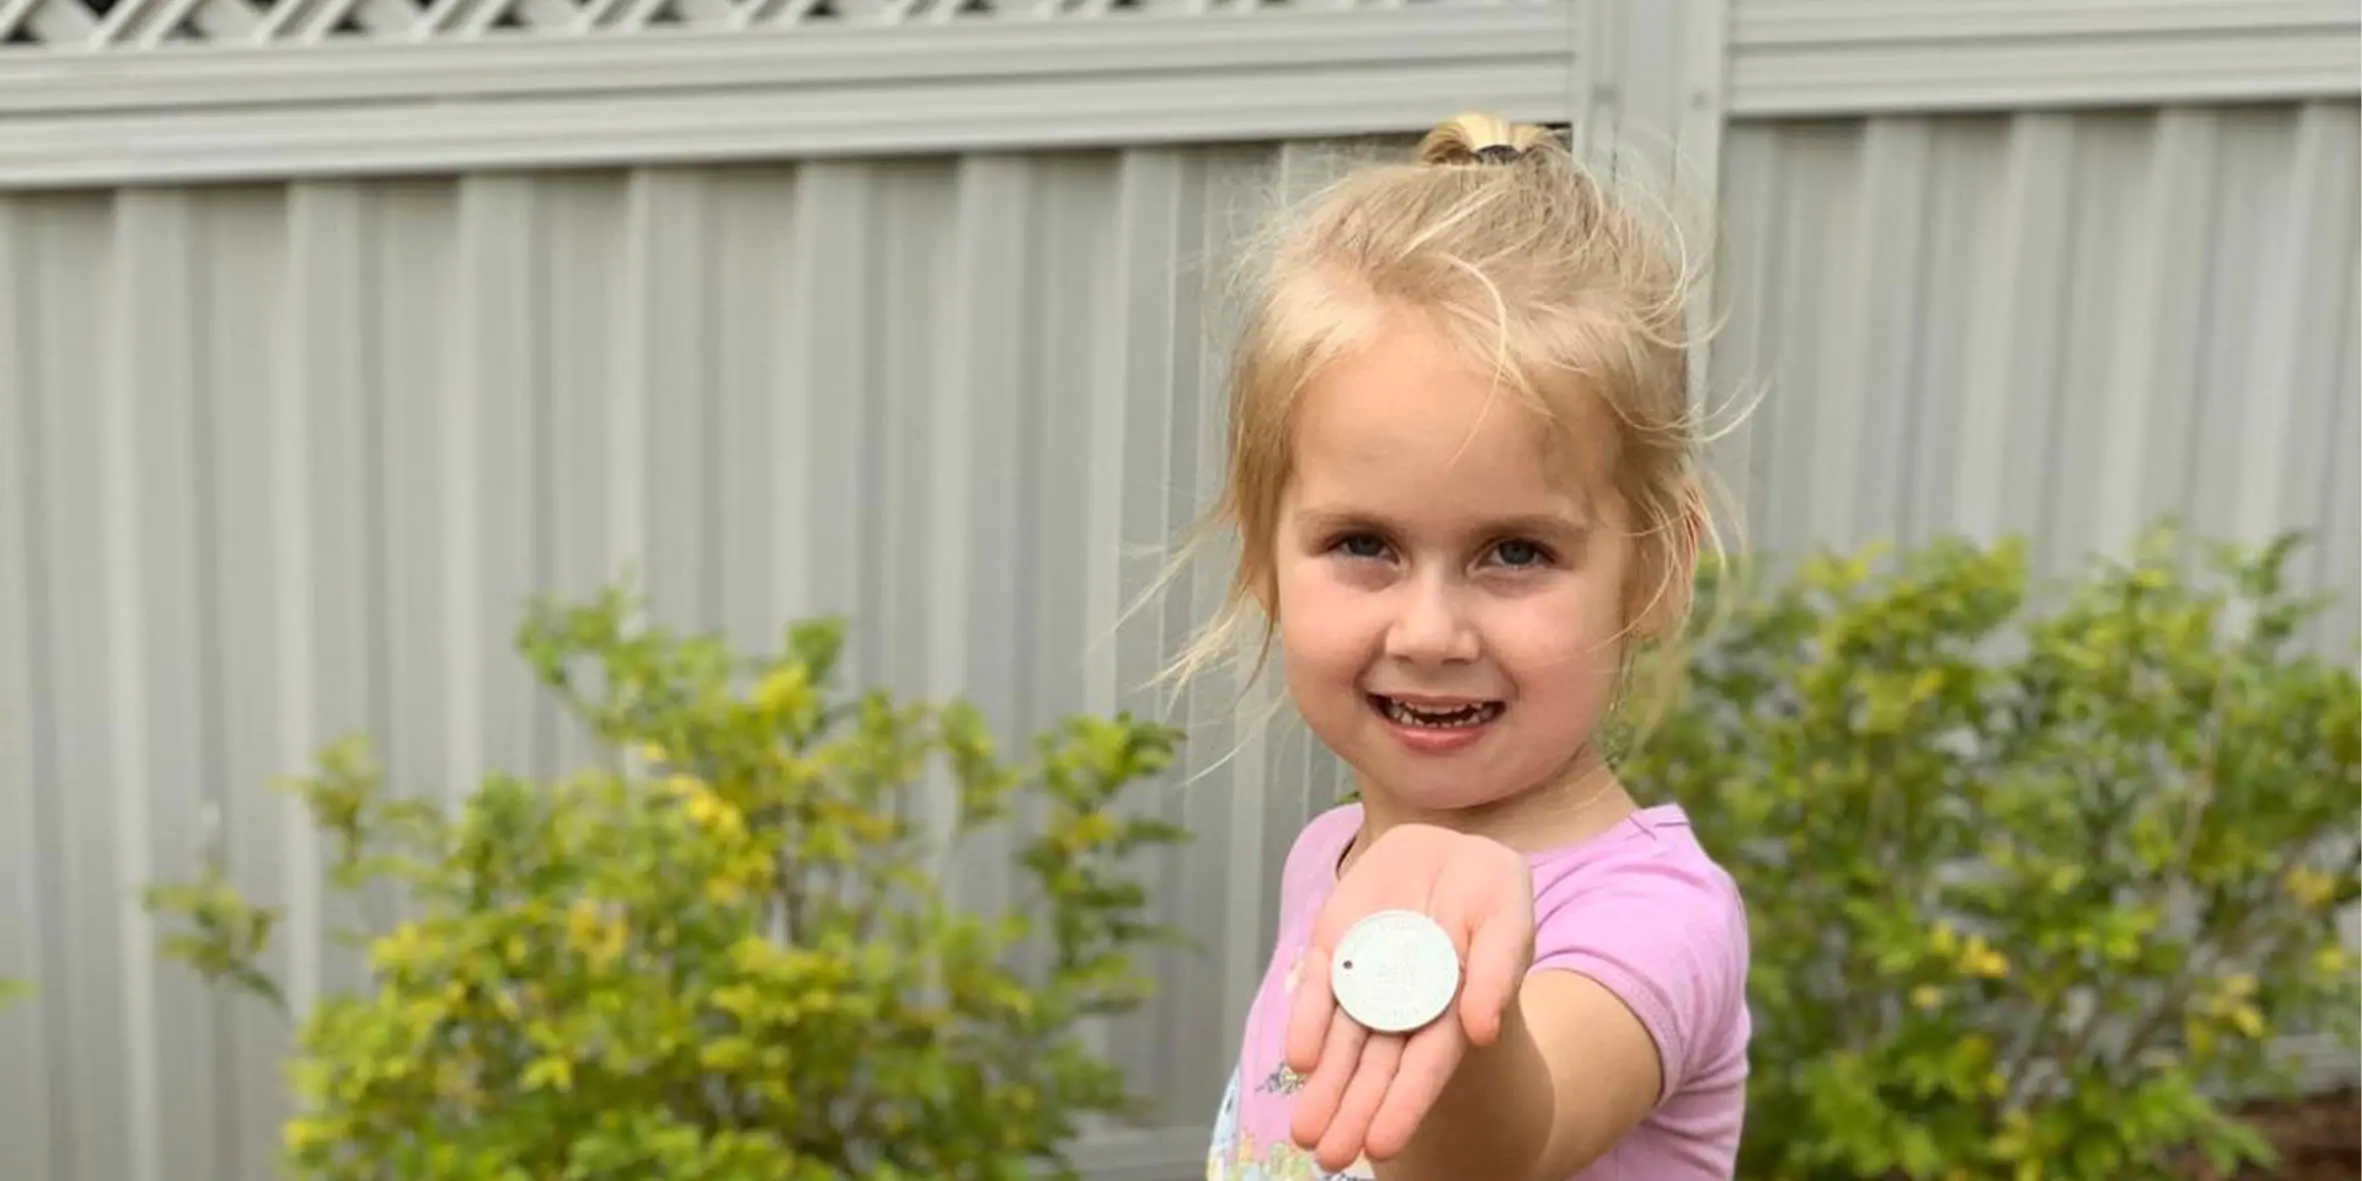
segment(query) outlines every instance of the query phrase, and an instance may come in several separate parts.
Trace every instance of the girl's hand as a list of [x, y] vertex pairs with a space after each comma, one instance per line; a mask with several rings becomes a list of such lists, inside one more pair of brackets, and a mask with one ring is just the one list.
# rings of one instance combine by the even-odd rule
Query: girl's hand
[[[1505, 1016], [1531, 963], [1533, 952], [1533, 897], [1527, 859], [1502, 844], [1433, 826], [1409, 825], [1391, 830], [1367, 848], [1339, 884], [1317, 918], [1287, 1027], [1285, 1055], [1289, 1067], [1309, 1077], [1297, 1097], [1292, 1133], [1298, 1144], [1312, 1149], [1324, 1170], [1341, 1170], [1363, 1155], [1380, 1161], [1401, 1153], [1453, 1075], [1470, 1045], [1489, 1046], [1500, 1034]], [[1449, 935], [1465, 969], [1455, 1008], [1409, 1035], [1370, 1032], [1347, 1016], [1336, 1003], [1330, 980], [1331, 955], [1347, 932], [1359, 919], [1388, 908], [1414, 910], [1433, 918]]]

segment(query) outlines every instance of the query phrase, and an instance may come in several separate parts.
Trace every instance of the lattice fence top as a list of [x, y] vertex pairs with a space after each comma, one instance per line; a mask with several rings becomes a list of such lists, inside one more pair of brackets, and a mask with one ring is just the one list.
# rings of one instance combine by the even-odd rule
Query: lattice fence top
[[617, 34], [664, 28], [727, 30], [737, 28], [892, 26], [925, 23], [1028, 22], [1116, 18], [1145, 12], [1170, 15], [1432, 7], [1505, 7], [1555, 0], [258, 0], [0, 0], [0, 52], [122, 50], [181, 44], [296, 45], [336, 41], [406, 43]]

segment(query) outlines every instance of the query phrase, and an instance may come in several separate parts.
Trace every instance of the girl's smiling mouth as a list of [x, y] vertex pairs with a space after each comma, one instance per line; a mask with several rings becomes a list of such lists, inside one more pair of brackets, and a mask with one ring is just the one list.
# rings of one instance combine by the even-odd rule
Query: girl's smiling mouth
[[1451, 700], [1426, 698], [1415, 700], [1370, 693], [1367, 698], [1372, 708], [1393, 725], [1411, 730], [1441, 732], [1459, 731], [1473, 733], [1499, 718], [1505, 710], [1505, 703], [1495, 700], [1467, 699]]

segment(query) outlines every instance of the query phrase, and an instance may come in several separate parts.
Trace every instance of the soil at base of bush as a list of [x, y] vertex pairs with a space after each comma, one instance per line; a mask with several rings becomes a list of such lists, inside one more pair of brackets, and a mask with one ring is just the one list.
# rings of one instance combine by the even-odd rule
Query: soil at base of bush
[[[2282, 1162], [2276, 1170], [2244, 1170], [2227, 1181], [2362, 1181], [2362, 1091], [2349, 1087], [2300, 1099], [2253, 1105], [2241, 1111], [2278, 1150]], [[2225, 1181], [2217, 1174], [2203, 1166], [2192, 1174], [2193, 1181]]]

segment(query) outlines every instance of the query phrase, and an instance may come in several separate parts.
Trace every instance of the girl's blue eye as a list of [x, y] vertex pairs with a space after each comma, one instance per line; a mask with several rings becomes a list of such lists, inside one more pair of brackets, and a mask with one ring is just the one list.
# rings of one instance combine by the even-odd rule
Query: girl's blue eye
[[1380, 539], [1369, 535], [1354, 535], [1341, 539], [1337, 544], [1337, 548], [1349, 556], [1367, 559], [1374, 559], [1384, 557], [1385, 545]]
[[1513, 540], [1500, 543], [1495, 550], [1496, 558], [1505, 565], [1516, 567], [1538, 565], [1546, 561], [1547, 556], [1540, 547], [1530, 542]]

